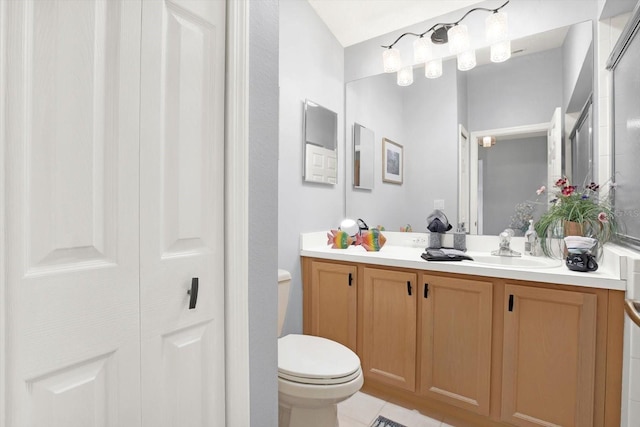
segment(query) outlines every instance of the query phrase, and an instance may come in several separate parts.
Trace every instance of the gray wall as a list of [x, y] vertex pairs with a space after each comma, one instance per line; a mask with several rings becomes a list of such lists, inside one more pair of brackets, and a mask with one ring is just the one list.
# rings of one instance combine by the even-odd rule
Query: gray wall
[[589, 96], [593, 92], [594, 64], [594, 58], [592, 46], [593, 38], [593, 26], [592, 22], [584, 22], [572, 26], [569, 31], [562, 47], [563, 65], [563, 112], [568, 113], [580, 112]]
[[[546, 137], [525, 138], [500, 140], [491, 148], [479, 148], [478, 158], [483, 161], [483, 234], [497, 235], [511, 224], [511, 218], [515, 213], [515, 206], [526, 201], [534, 202], [536, 198], [535, 190], [546, 184], [546, 174], [547, 148]], [[539, 208], [546, 205], [546, 197], [540, 197], [540, 204], [534, 204]], [[534, 214], [535, 219], [539, 217]]]
[[551, 119], [554, 109], [562, 105], [562, 70], [561, 49], [557, 49], [513, 58], [503, 63], [480, 66], [468, 73], [468, 106], [469, 132], [547, 122]]
[[[347, 165], [353, 165], [353, 124], [358, 123], [373, 131], [375, 144], [374, 153], [374, 182], [372, 190], [353, 189], [353, 178], [347, 175], [346, 204], [346, 216], [354, 219], [361, 218], [370, 226], [382, 225], [389, 229], [397, 230], [398, 225], [393, 218], [401, 216], [396, 212], [406, 203], [407, 197], [406, 186], [382, 182], [382, 139], [387, 138], [402, 145], [407, 151], [403, 122], [404, 108], [402, 95], [404, 91], [396, 83], [396, 73], [381, 75], [352, 82], [347, 85], [346, 96], [349, 101], [346, 107], [346, 139], [347, 143], [346, 158]], [[407, 163], [405, 158], [405, 173]], [[349, 166], [346, 170], [353, 170]], [[392, 215], [389, 210], [395, 211]]]
[[[273, 145], [271, 155], [280, 154], [277, 169], [270, 164], [277, 173], [278, 189], [278, 235], [258, 249], [275, 253], [276, 241], [279, 267], [290, 271], [292, 275], [292, 288], [283, 334], [302, 332], [302, 293], [299, 248], [299, 235], [303, 232], [326, 230], [338, 226], [344, 215], [344, 190], [345, 186], [344, 151], [344, 50], [306, 0], [280, 0], [280, 48], [279, 151]], [[302, 132], [303, 104], [305, 97], [337, 113], [338, 117], [338, 185], [325, 185], [302, 182]], [[276, 293], [276, 282], [261, 278], [260, 285]], [[275, 266], [272, 274], [264, 277], [275, 277]], [[278, 111], [278, 105], [274, 105], [274, 111]]]
[[[396, 85], [396, 74], [383, 74], [347, 83], [347, 101], [346, 128], [352, 130], [353, 123], [357, 122], [373, 130], [376, 138], [375, 180], [373, 191], [352, 189], [352, 181], [347, 181], [346, 211], [348, 217], [363, 218], [370, 226], [383, 225], [387, 230], [399, 231], [400, 227], [411, 224], [413, 231], [426, 231], [426, 218], [433, 209], [435, 199], [445, 200], [445, 212], [450, 212], [451, 220], [455, 219], [457, 208], [457, 135], [458, 99], [464, 99], [464, 95], [458, 96], [456, 64], [453, 60], [443, 63], [443, 76], [437, 79], [426, 79], [420, 69], [414, 70], [414, 83], [407, 88]], [[404, 173], [402, 185], [382, 182], [382, 138], [388, 138], [403, 146], [404, 158]], [[350, 130], [346, 138], [348, 147], [347, 164], [352, 161], [353, 138]]]
[[406, 213], [414, 231], [425, 232], [427, 226], [426, 217], [434, 210], [434, 200], [444, 200], [444, 211], [450, 221], [455, 224], [457, 213], [457, 177], [458, 145], [457, 140], [458, 118], [457, 72], [455, 61], [450, 60], [443, 63], [443, 75], [437, 79], [426, 79], [420, 67], [415, 74], [420, 74], [409, 91], [404, 94], [404, 121], [406, 140], [411, 149], [406, 154], [406, 184], [409, 190], [409, 198], [406, 202]]
[[263, 0], [258, 2], [250, 2], [249, 45], [249, 76], [251, 84], [249, 90], [249, 192], [248, 196], [249, 216], [249, 261], [248, 281], [250, 392], [249, 408], [252, 427], [276, 426], [278, 422], [277, 395], [277, 342], [276, 338], [277, 320], [277, 294], [275, 284], [277, 280], [277, 258], [275, 249], [278, 232], [277, 212], [278, 200], [277, 150], [278, 142], [278, 0]]

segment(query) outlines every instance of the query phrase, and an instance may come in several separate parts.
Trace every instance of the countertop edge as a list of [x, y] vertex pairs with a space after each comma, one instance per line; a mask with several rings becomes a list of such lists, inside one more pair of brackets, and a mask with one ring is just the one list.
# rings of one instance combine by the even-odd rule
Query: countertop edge
[[451, 273], [508, 279], [604, 289], [626, 291], [626, 280], [613, 277], [605, 272], [595, 272], [583, 273], [570, 271], [563, 264], [557, 267], [541, 269], [525, 268], [517, 269], [479, 264], [473, 264], [473, 261], [439, 262], [426, 261], [420, 258], [421, 249], [413, 248], [407, 248], [412, 254], [414, 249], [416, 259], [389, 256], [380, 252], [359, 252], [342, 249], [319, 248], [309, 248], [300, 250], [300, 256], [305, 257], [351, 262], [382, 266], [405, 268], [418, 270]]

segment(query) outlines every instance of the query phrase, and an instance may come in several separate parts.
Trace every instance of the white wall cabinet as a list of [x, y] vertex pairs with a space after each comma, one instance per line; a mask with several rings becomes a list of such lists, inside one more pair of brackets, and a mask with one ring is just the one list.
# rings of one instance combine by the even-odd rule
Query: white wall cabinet
[[[206, 426], [224, 423], [224, 356], [223, 195], [225, 2], [193, 1], [85, 0], [33, 0], [0, 3], [0, 82], [3, 111], [2, 129], [4, 230], [6, 250], [2, 258], [6, 315], [4, 354], [4, 407], [7, 427], [140, 426]], [[188, 309], [188, 293], [193, 277], [200, 279], [196, 309]]]

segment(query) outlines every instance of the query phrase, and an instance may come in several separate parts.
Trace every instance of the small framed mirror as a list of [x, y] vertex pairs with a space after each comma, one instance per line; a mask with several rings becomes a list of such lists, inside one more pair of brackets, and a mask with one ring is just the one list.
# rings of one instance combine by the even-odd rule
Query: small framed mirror
[[303, 174], [303, 178], [305, 182], [312, 182], [332, 185], [337, 183], [337, 113], [307, 99], [304, 105], [303, 143], [304, 147]]
[[354, 188], [370, 190], [373, 189], [374, 175], [374, 153], [375, 137], [373, 131], [355, 122], [353, 139], [354, 143], [353, 164], [353, 173], [354, 171], [353, 184]]

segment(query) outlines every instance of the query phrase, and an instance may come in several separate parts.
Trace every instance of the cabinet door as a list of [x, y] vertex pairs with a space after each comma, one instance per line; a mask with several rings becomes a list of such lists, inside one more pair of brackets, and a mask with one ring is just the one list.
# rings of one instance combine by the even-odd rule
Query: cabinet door
[[559, 425], [564, 426], [591, 426], [593, 421], [594, 397], [596, 314], [596, 295], [577, 292], [509, 285], [505, 285], [502, 405], [502, 419], [514, 425], [523, 427]]
[[366, 377], [411, 391], [415, 391], [416, 345], [416, 283], [417, 275], [412, 273], [364, 268], [363, 305], [363, 367]]
[[492, 283], [474, 280], [423, 275], [420, 284], [422, 288], [419, 296], [421, 315], [420, 341], [421, 349], [421, 373], [420, 392], [424, 395], [484, 415], [489, 415], [492, 321]]
[[355, 352], [356, 348], [356, 325], [357, 303], [356, 278], [357, 268], [354, 266], [313, 261], [311, 268], [312, 272], [311, 289], [311, 334], [327, 338], [345, 345]]

